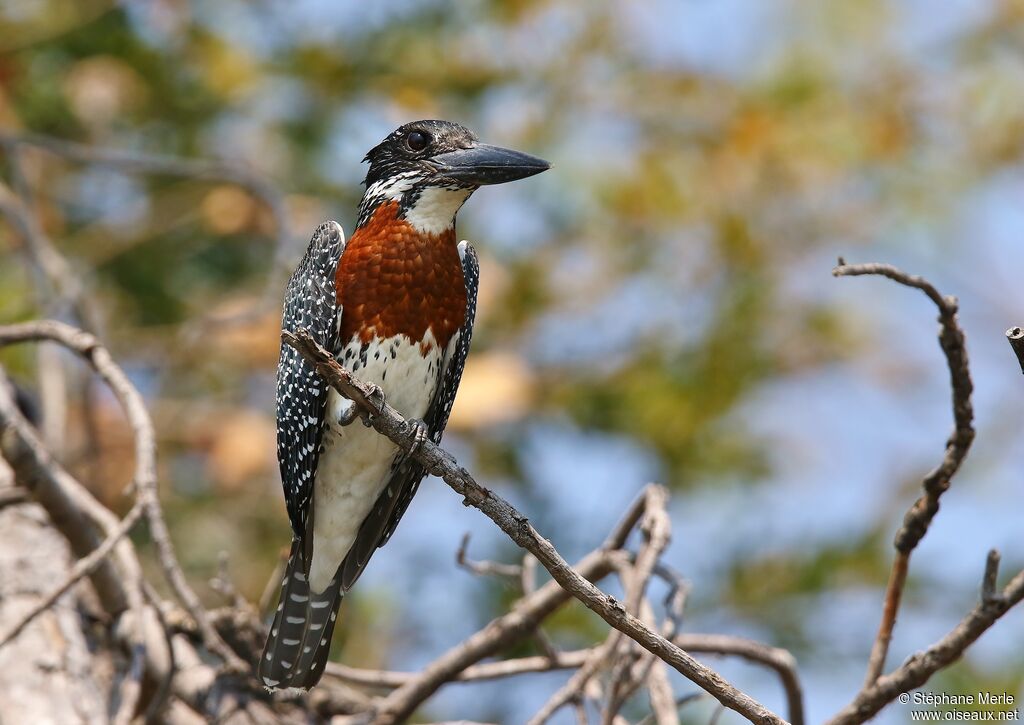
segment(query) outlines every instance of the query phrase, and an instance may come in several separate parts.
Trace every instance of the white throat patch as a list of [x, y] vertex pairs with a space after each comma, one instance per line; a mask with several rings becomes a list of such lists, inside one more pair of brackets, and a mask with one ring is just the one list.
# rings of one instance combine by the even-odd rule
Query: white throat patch
[[450, 189], [438, 187], [425, 187], [413, 206], [406, 211], [404, 219], [418, 231], [428, 234], [438, 234], [451, 227], [456, 214], [473, 191], [469, 189]]

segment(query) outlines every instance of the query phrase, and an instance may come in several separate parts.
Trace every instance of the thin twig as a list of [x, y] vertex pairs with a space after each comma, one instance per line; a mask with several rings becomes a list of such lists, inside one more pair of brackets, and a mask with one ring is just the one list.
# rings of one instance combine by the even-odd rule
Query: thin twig
[[[520, 585], [524, 595], [532, 594], [536, 589], [536, 570], [538, 562], [529, 552], [525, 552], [520, 567]], [[542, 627], [538, 626], [533, 635], [534, 640], [541, 652], [545, 654], [549, 659], [554, 660], [558, 658], [558, 649]]]
[[882, 616], [869, 658], [868, 668], [864, 684], [869, 687], [882, 673], [893, 634], [909, 569], [910, 552], [897, 551], [892, 565], [883, 600]]
[[[468, 558], [467, 553], [469, 543], [471, 536], [467, 531], [463, 536], [455, 557], [457, 565], [473, 574], [480, 576], [492, 576], [515, 579], [519, 581], [524, 594], [530, 594], [535, 588], [528, 582], [527, 571], [528, 562], [532, 562], [535, 569], [536, 561], [527, 553], [524, 558], [524, 563], [520, 566], [485, 560], [477, 561]], [[542, 630], [538, 628], [533, 634], [533, 638], [542, 652], [554, 661], [557, 652], [554, 646]]]
[[471, 536], [467, 531], [462, 538], [455, 559], [458, 566], [474, 574], [484, 576], [494, 576], [510, 578], [521, 580], [522, 570], [520, 566], [488, 561], [476, 561], [468, 558], [467, 553], [469, 543]]
[[224, 597], [228, 605], [237, 608], [246, 606], [246, 599], [240, 595], [231, 579], [229, 571], [229, 554], [225, 551], [220, 551], [218, 555], [218, 561], [217, 574], [209, 582], [211, 588], [219, 594]]
[[[671, 523], [667, 513], [668, 491], [660, 486], [649, 486], [646, 490], [648, 498], [641, 524], [645, 540], [626, 581], [626, 611], [639, 616], [645, 592], [657, 563], [671, 539]], [[625, 702], [640, 684], [639, 678], [630, 679], [630, 660], [636, 658], [627, 656], [622, 644], [617, 644], [618, 654], [613, 656], [616, 661], [608, 686], [609, 692], [607, 706], [602, 717], [603, 725], [610, 725]], [[652, 661], [642, 668], [644, 676]], [[632, 641], [627, 640], [624, 646], [631, 649]], [[647, 625], [654, 626], [653, 616]]]
[[[116, 518], [104, 507], [52, 457], [41, 441], [36, 430], [24, 417], [16, 403], [6, 377], [0, 368], [0, 452], [13, 470], [20, 488], [29, 492], [32, 499], [42, 505], [60, 532], [68, 542], [75, 557], [84, 558], [101, 545], [102, 539], [91, 522], [99, 522], [103, 515]], [[93, 585], [105, 612], [115, 618], [128, 608], [128, 597], [125, 580], [111, 563], [102, 559], [90, 576]]]
[[21, 504], [31, 500], [29, 493], [24, 488], [16, 487], [0, 489], [0, 509], [9, 506]]
[[[414, 710], [443, 685], [458, 678], [461, 673], [484, 658], [494, 655], [534, 632], [543, 620], [572, 598], [557, 582], [551, 581], [517, 602], [509, 612], [493, 620], [482, 629], [448, 650], [416, 675], [406, 680], [382, 704], [392, 709]], [[632, 529], [639, 521], [646, 498], [642, 493], [626, 511], [600, 548], [583, 557], [575, 566], [580, 575], [592, 581], [598, 581], [626, 563], [627, 553], [621, 550]]]
[[1013, 327], [1006, 331], [1006, 336], [1011, 347], [1017, 358], [1023, 373], [1024, 371], [1024, 330], [1020, 327]]
[[957, 319], [958, 303], [955, 297], [942, 295], [927, 279], [905, 273], [891, 265], [874, 263], [870, 264], [848, 265], [841, 259], [833, 274], [838, 276], [881, 275], [906, 286], [920, 290], [932, 300], [939, 312], [939, 344], [945, 355], [951, 381], [954, 430], [947, 442], [942, 461], [922, 481], [924, 493], [908, 511], [894, 541], [897, 552], [886, 593], [882, 619], [869, 659], [865, 686], [870, 686], [883, 672], [908, 568], [910, 554], [924, 536], [939, 508], [939, 499], [948, 488], [967, 455], [975, 436], [971, 397], [973, 389], [963, 331]]
[[995, 601], [1001, 596], [996, 590], [1001, 557], [999, 552], [995, 549], [991, 549], [988, 553], [982, 582], [981, 591], [982, 602], [986, 603]]
[[78, 556], [86, 558], [103, 544], [92, 525], [99, 525], [107, 538], [124, 575], [120, 577], [105, 556], [98, 557], [92, 565], [91, 579], [106, 611], [112, 616], [123, 616], [127, 607], [135, 626], [128, 631], [128, 648], [131, 654], [129, 669], [121, 684], [121, 706], [116, 716], [121, 721], [132, 716], [141, 693], [141, 680], [145, 661], [150, 653], [145, 636], [141, 570], [133, 548], [118, 535], [119, 520], [54, 460], [16, 404], [6, 377], [0, 368], [0, 450], [15, 473], [15, 478], [31, 492], [35, 500], [43, 506]]
[[[53, 298], [67, 303], [84, 326], [90, 329], [99, 329], [99, 313], [88, 296], [80, 274], [76, 274], [73, 268], [48, 237], [24, 201], [5, 184], [0, 181], [0, 213], [5, 216], [22, 240], [34, 267], [45, 281]], [[4, 134], [0, 132], [0, 140]]]
[[562, 707], [573, 702], [580, 700], [592, 677], [600, 671], [612, 657], [621, 632], [613, 630], [601, 645], [590, 650], [589, 655], [563, 686], [556, 690], [535, 714], [529, 720], [528, 725], [543, 725]]
[[17, 150], [21, 147], [31, 147], [73, 162], [91, 165], [113, 167], [126, 172], [184, 177], [192, 179], [227, 182], [245, 189], [265, 205], [275, 221], [276, 248], [267, 283], [268, 292], [276, 287], [291, 255], [291, 245], [289, 217], [283, 194], [263, 177], [243, 164], [224, 160], [187, 158], [123, 149], [102, 148], [37, 134], [16, 134], [0, 131], [0, 145]]
[[672, 688], [665, 663], [657, 659], [652, 659], [651, 665], [647, 679], [648, 698], [656, 725], [678, 725], [679, 721], [678, 713]]
[[110, 554], [119, 541], [125, 536], [138, 521], [144, 512], [142, 506], [137, 502], [112, 533], [95, 549], [87, 556], [77, 561], [63, 581], [44, 596], [12, 626], [0, 636], [0, 649], [12, 640], [39, 615], [50, 608], [56, 601], [82, 579], [90, 575]]
[[[535, 631], [540, 622], [571, 599], [571, 595], [556, 582], [549, 582], [534, 593], [518, 601], [509, 612], [493, 620], [487, 625], [437, 658], [413, 678], [394, 691], [381, 703], [381, 707], [396, 711], [414, 710], [444, 684], [454, 680], [470, 666], [486, 657], [492, 656]], [[598, 580], [612, 572], [617, 552], [600, 549], [586, 556], [577, 563], [576, 570], [585, 578]]]
[[[939, 641], [926, 649], [912, 655], [896, 670], [879, 678], [874, 684], [861, 690], [852, 702], [826, 723], [826, 725], [857, 725], [870, 719], [900, 695], [924, 685], [934, 673], [948, 666], [961, 657], [965, 650], [1011, 608], [1024, 599], [1024, 571], [1020, 571], [999, 594], [979, 602], [971, 612], [959, 622], [957, 626]], [[992, 568], [991, 554], [986, 567], [985, 586], [987, 586]]]
[[[608, 704], [603, 717], [605, 723], [613, 723], [619, 709], [645, 684], [659, 725], [678, 725], [678, 714], [672, 705], [674, 698], [664, 662], [650, 654], [635, 647], [628, 652], [633, 662], [632, 666], [625, 671], [618, 686], [609, 697]], [[656, 619], [648, 598], [643, 598], [641, 605], [641, 619], [650, 627], [656, 626]], [[662, 630], [662, 635], [671, 640], [673, 633], [671, 619]]]
[[788, 650], [767, 645], [746, 638], [726, 635], [694, 633], [676, 635], [673, 641], [681, 648], [691, 652], [733, 656], [738, 656], [750, 662], [759, 664], [774, 670], [778, 675], [786, 696], [788, 717], [791, 725], [803, 725], [805, 718], [803, 700], [803, 691], [800, 682], [796, 660]]
[[[467, 470], [459, 466], [453, 457], [428, 441], [416, 448], [410, 427], [394, 408], [371, 398], [369, 389], [346, 370], [304, 330], [296, 336], [286, 331], [282, 335], [283, 342], [294, 347], [313, 364], [324, 379], [343, 395], [370, 413], [373, 427], [405, 450], [411, 451], [429, 473], [439, 476], [464, 498], [464, 503], [478, 508], [501, 528], [516, 544], [532, 553], [549, 572], [554, 580], [608, 623], [672, 666], [683, 675], [752, 722], [780, 724], [785, 721], [729, 683], [717, 673], [699, 662], [626, 611], [620, 602], [601, 591], [572, 568], [549, 542], [538, 533], [525, 517], [501, 497], [477, 483]], [[389, 706], [376, 714], [380, 724], [400, 722], [412, 714], [404, 704], [397, 708]]]
[[[559, 653], [554, 661], [546, 656], [538, 655], [473, 665], [466, 668], [457, 674], [452, 681], [466, 683], [494, 680], [523, 674], [547, 672], [566, 669], [575, 669], [583, 663], [593, 649], [584, 649]], [[349, 667], [337, 663], [329, 662], [325, 671], [326, 675], [335, 677], [350, 684], [360, 685], [374, 688], [391, 689], [407, 685], [418, 677], [420, 673], [377, 670], [366, 670]]]
[[165, 673], [160, 679], [160, 683], [155, 694], [151, 697], [145, 716], [145, 722], [154, 722], [166, 703], [171, 693], [172, 683], [177, 670], [177, 666], [173, 636], [157, 596], [150, 586], [145, 586], [142, 590], [159, 624], [164, 637], [167, 655], [167, 665]]
[[83, 357], [110, 388], [123, 409], [133, 431], [135, 443], [135, 470], [132, 481], [137, 496], [144, 506], [152, 538], [165, 576], [180, 601], [196, 622], [205, 645], [222, 659], [230, 669], [241, 672], [251, 669], [227, 645], [216, 632], [198, 598], [187, 582], [176, 557], [157, 494], [155, 433], [149, 413], [140, 394], [107, 350], [93, 335], [57, 321], [37, 321], [0, 327], [0, 346], [21, 342], [49, 340], [59, 343]]
[[[701, 692], [694, 692], [675, 699], [674, 706], [677, 711], [688, 704], [708, 697], [707, 693]], [[653, 713], [647, 716], [642, 720], [637, 723], [637, 725], [649, 725], [656, 722], [656, 715]]]

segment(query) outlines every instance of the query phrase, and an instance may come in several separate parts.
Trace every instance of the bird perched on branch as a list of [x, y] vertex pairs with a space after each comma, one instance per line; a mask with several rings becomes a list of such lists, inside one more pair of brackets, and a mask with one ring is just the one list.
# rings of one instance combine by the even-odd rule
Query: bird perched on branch
[[[287, 285], [282, 326], [288, 331], [308, 330], [339, 362], [366, 383], [374, 384], [389, 403], [410, 420], [417, 440], [440, 441], [460, 380], [473, 329], [479, 271], [475, 250], [466, 242], [456, 243], [455, 216], [478, 186], [503, 183], [531, 176], [550, 168], [547, 162], [526, 154], [481, 143], [467, 128], [452, 122], [426, 120], [403, 125], [366, 154], [369, 166], [355, 230], [346, 244], [339, 224], [330, 221], [318, 227], [304, 256]], [[356, 582], [374, 551], [388, 541], [416, 491], [425, 471], [413, 457], [366, 425], [365, 414], [327, 385], [293, 348], [283, 344], [277, 376], [277, 426], [278, 456], [293, 539], [277, 612], [257, 672], [267, 688], [310, 688], [318, 682], [325, 667], [341, 597]]]

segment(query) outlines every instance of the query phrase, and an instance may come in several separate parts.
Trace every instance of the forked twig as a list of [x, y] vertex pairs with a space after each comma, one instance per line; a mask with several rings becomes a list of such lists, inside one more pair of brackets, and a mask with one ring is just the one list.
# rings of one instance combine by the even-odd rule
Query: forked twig
[[[668, 640], [644, 625], [638, 618], [627, 612], [621, 603], [601, 591], [570, 566], [546, 539], [537, 532], [525, 517], [500, 496], [482, 486], [446, 452], [428, 441], [412, 452], [427, 471], [442, 478], [447, 484], [464, 497], [464, 503], [478, 508], [501, 528], [516, 544], [532, 553], [549, 572], [554, 580], [608, 623], [669, 664], [686, 677], [710, 693], [725, 706], [738, 712], [752, 722], [779, 724], [786, 722]], [[307, 333], [302, 331], [297, 335], [285, 331], [282, 340], [300, 352], [332, 387], [370, 413], [373, 427], [407, 451], [413, 448], [408, 425], [393, 407], [373, 399], [368, 388], [357, 380]], [[380, 724], [399, 722], [407, 718], [412, 712], [403, 707], [382, 709], [376, 716]]]
[[883, 672], [906, 578], [911, 553], [926, 533], [939, 508], [939, 501], [967, 456], [975, 435], [971, 397], [973, 389], [963, 331], [957, 319], [958, 303], [955, 297], [942, 295], [927, 279], [905, 273], [891, 265], [878, 263], [850, 265], [840, 258], [838, 266], [832, 271], [834, 276], [880, 275], [906, 286], [920, 290], [932, 300], [939, 312], [939, 343], [945, 355], [951, 381], [954, 430], [947, 442], [943, 458], [939, 465], [926, 476], [921, 484], [925, 492], [908, 511], [894, 541], [897, 552], [886, 590], [882, 619], [869, 660], [865, 685], [870, 686]]

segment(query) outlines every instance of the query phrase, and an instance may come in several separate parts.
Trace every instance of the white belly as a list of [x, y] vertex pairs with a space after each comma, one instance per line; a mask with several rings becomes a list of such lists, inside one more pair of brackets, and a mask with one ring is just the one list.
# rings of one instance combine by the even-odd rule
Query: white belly
[[[388, 438], [365, 426], [358, 419], [346, 426], [336, 424], [336, 412], [351, 404], [332, 389], [329, 393], [327, 414], [329, 426], [324, 435], [324, 449], [319, 460], [314, 486], [313, 554], [309, 578], [310, 587], [317, 593], [325, 589], [354, 542], [359, 528], [388, 481], [392, 462], [399, 450]], [[443, 352], [434, 343], [424, 357], [419, 343], [413, 343], [403, 336], [396, 336], [379, 343], [370, 343], [363, 354], [359, 343], [348, 345], [338, 357], [343, 365], [362, 381], [376, 383], [384, 392], [388, 403], [407, 418], [423, 418], [437, 385]], [[427, 339], [433, 344], [433, 336], [428, 330]]]

